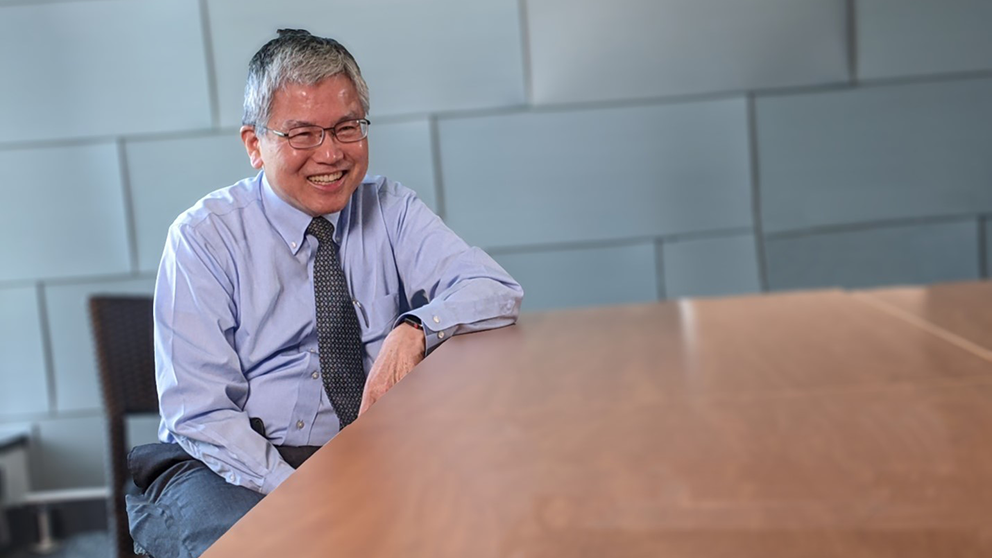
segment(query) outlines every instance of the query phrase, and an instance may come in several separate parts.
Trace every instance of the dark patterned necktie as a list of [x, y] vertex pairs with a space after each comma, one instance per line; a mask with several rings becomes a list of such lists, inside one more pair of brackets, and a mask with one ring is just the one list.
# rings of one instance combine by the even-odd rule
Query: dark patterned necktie
[[359, 324], [355, 309], [339, 259], [338, 247], [333, 240], [333, 225], [321, 216], [313, 219], [306, 232], [319, 240], [313, 275], [316, 306], [319, 358], [324, 388], [339, 418], [342, 429], [357, 418], [365, 382]]

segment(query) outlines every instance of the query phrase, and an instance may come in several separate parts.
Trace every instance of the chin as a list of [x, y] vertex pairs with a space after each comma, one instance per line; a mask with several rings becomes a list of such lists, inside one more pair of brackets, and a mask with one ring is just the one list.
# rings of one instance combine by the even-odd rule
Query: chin
[[336, 200], [333, 202], [316, 203], [309, 206], [310, 212], [315, 215], [325, 215], [341, 211], [347, 204], [348, 198], [343, 199], [345, 200]]

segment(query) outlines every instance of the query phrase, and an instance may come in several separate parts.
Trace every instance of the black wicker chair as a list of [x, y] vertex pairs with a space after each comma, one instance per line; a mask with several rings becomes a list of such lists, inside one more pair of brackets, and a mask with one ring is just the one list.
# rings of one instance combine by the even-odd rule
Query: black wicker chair
[[127, 445], [125, 423], [125, 415], [143, 413], [159, 413], [155, 377], [153, 337], [152, 297], [110, 296], [99, 295], [90, 298], [89, 304], [98, 361], [100, 379], [107, 420], [108, 436], [110, 447], [110, 499], [108, 503], [108, 520], [115, 558], [129, 558], [133, 556], [133, 542], [130, 536], [124, 498], [126, 486], [132, 485], [126, 463]]

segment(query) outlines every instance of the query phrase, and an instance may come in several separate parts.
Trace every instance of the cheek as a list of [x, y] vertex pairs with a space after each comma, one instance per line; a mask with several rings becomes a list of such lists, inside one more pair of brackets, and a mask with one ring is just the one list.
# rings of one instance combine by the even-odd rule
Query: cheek
[[292, 173], [299, 172], [305, 164], [308, 158], [307, 154], [293, 153], [285, 153], [279, 158], [278, 165], [281, 172], [286, 173]]
[[352, 162], [359, 167], [367, 168], [368, 164], [368, 150], [366, 145], [363, 141], [361, 144], [356, 144], [355, 148], [349, 151], [348, 155]]

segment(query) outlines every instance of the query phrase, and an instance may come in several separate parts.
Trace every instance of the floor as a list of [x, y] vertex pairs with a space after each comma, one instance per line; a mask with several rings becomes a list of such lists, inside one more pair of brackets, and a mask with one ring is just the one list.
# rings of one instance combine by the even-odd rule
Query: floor
[[41, 557], [50, 558], [109, 558], [111, 554], [111, 546], [109, 536], [106, 531], [94, 531], [75, 535], [66, 540], [60, 541], [60, 546], [52, 553], [43, 555], [34, 553], [28, 549], [22, 549], [12, 552], [0, 552], [0, 558], [37, 558]]

